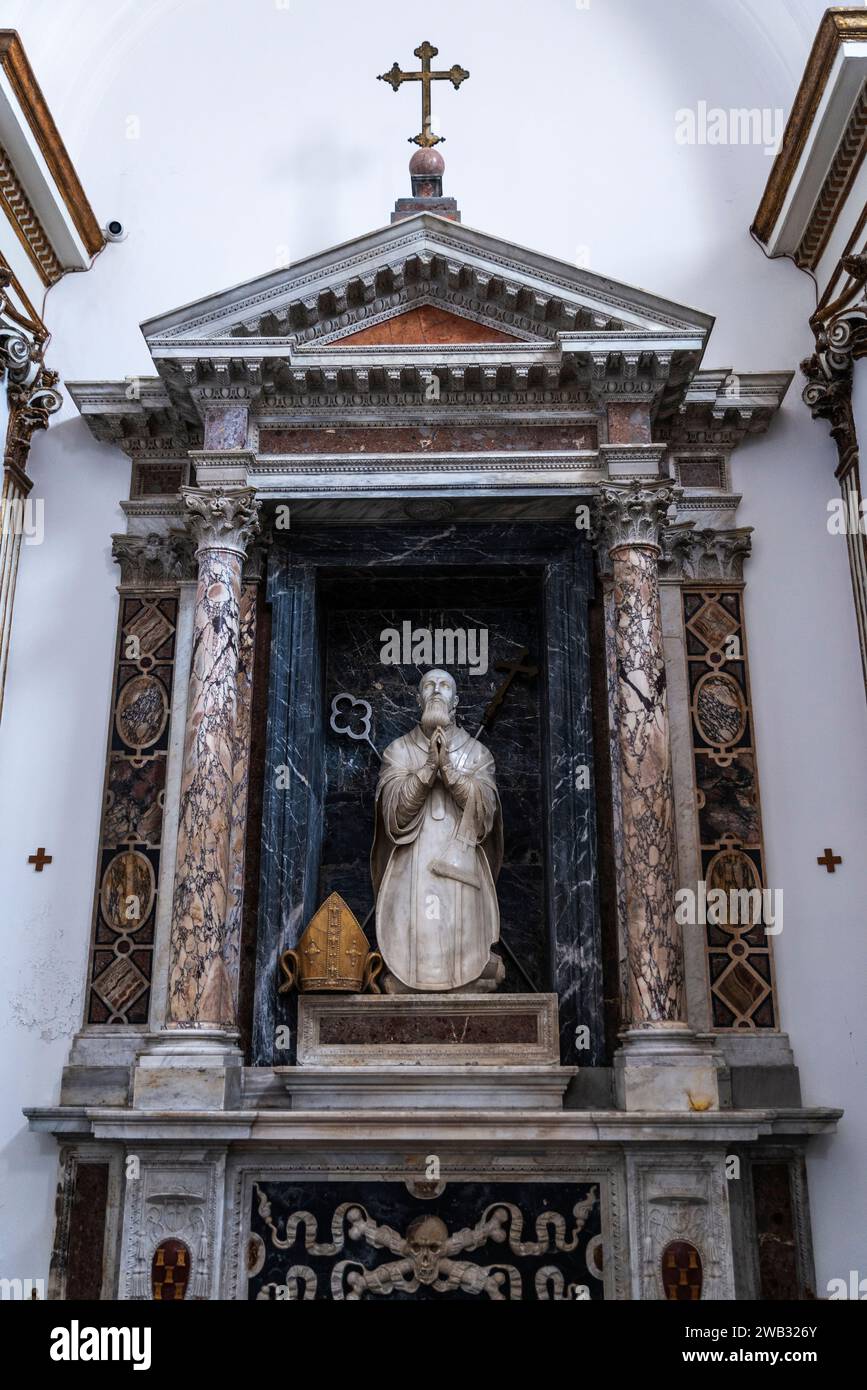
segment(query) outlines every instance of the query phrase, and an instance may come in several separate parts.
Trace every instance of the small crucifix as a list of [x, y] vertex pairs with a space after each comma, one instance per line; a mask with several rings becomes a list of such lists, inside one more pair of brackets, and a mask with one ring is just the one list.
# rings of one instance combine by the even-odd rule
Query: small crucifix
[[506, 677], [495, 692], [485, 709], [482, 721], [476, 733], [476, 737], [493, 721], [512, 683], [517, 675], [521, 675], [532, 678], [538, 674], [539, 670], [538, 666], [525, 664], [529, 655], [529, 649], [523, 648], [514, 661], [502, 661], [495, 664], [494, 670], [506, 673]]
[[46, 864], [53, 862], [53, 856], [46, 855], [44, 847], [40, 847], [35, 854], [28, 857], [28, 863], [33, 864], [36, 872], [42, 872]]
[[834, 874], [836, 871], [836, 866], [843, 863], [841, 856], [835, 856], [832, 849], [826, 848], [823, 857], [817, 858], [817, 864], [825, 867], [829, 874]]
[[470, 76], [469, 72], [456, 64], [449, 70], [431, 71], [431, 59], [437, 55], [439, 50], [425, 40], [413, 53], [422, 61], [421, 71], [404, 72], [396, 61], [388, 72], [379, 75], [378, 79], [388, 82], [396, 93], [401, 84], [407, 81], [419, 81], [422, 85], [422, 131], [408, 141], [423, 147], [433, 147], [445, 138], [433, 134], [431, 127], [431, 82], [438, 80], [450, 80], [457, 91], [462, 82]]

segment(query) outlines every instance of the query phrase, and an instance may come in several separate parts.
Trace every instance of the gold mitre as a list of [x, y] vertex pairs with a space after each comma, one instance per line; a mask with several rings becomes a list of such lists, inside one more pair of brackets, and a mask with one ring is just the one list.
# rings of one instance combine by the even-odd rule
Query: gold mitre
[[383, 967], [382, 958], [378, 952], [371, 952], [367, 939], [352, 911], [338, 893], [334, 892], [316, 911], [296, 948], [284, 951], [280, 958], [280, 967], [286, 979], [279, 989], [282, 994], [295, 986], [302, 992], [380, 992], [375, 982]]

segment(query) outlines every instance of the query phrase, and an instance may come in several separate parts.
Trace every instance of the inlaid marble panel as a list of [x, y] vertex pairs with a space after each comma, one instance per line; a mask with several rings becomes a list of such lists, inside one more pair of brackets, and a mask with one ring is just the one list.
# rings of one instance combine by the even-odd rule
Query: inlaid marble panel
[[88, 1024], [145, 1024], [148, 1016], [157, 892], [162, 844], [163, 808], [169, 735], [169, 715], [175, 653], [176, 596], [139, 594], [122, 596], [99, 866], [89, 970]]
[[262, 429], [259, 436], [259, 448], [264, 452], [310, 455], [348, 453], [410, 453], [466, 451], [475, 452], [562, 452], [596, 449], [598, 442], [598, 430], [594, 422], [579, 421], [566, 424], [507, 424], [387, 426], [373, 426], [364, 428], [340, 426], [326, 430], [302, 427]]
[[[755, 753], [742, 592], [737, 589], [694, 587], [682, 591], [692, 724], [698, 822], [702, 870], [708, 890], [766, 889], [764, 868], [760, 800]], [[708, 923], [705, 929], [714, 1028], [750, 1030], [777, 1027], [772, 945], [762, 923], [722, 926]]]
[[600, 1190], [598, 1183], [472, 1183], [426, 1184], [431, 1195], [415, 1196], [404, 1183], [339, 1182], [303, 1183], [264, 1180], [253, 1183], [247, 1253], [249, 1300], [404, 1301], [598, 1301], [603, 1299], [603, 1257]]

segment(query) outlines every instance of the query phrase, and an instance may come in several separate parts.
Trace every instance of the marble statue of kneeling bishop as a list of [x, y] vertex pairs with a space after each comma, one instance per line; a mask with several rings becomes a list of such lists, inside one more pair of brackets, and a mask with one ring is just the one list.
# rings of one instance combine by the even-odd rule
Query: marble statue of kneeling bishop
[[493, 990], [505, 975], [502, 959], [490, 950], [499, 937], [499, 913], [495, 885], [502, 861], [502, 819], [493, 759], [488, 749], [454, 722], [458, 700], [456, 684], [449, 672], [435, 669], [422, 676], [418, 693], [420, 722], [407, 734], [391, 743], [384, 754], [376, 795], [376, 831], [370, 865], [375, 889], [377, 942], [388, 971], [384, 985], [389, 992], [424, 991]]

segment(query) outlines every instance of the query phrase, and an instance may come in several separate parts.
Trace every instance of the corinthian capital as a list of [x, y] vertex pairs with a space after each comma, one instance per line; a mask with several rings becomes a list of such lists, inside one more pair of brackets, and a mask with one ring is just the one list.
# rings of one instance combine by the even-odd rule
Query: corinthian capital
[[697, 529], [691, 521], [682, 526], [666, 527], [661, 535], [662, 555], [660, 561], [660, 571], [665, 577], [686, 580], [705, 580], [717, 582], [742, 582], [744, 563], [751, 553], [752, 527], [719, 530], [712, 528]]
[[187, 532], [171, 532], [167, 534], [152, 533], [146, 536], [123, 534], [112, 536], [112, 555], [121, 568], [122, 584], [132, 587], [157, 587], [195, 577], [196, 568], [193, 555], [193, 542]]
[[636, 481], [620, 483], [608, 483], [601, 488], [596, 500], [596, 529], [601, 543], [611, 554], [620, 547], [661, 549], [661, 534], [671, 508], [683, 494], [681, 489], [675, 487], [667, 481], [647, 482]]
[[196, 543], [198, 551], [211, 549], [230, 550], [244, 557], [249, 543], [258, 534], [260, 504], [256, 501], [254, 489], [230, 490], [190, 488], [181, 488], [181, 493], [187, 513], [187, 525]]

